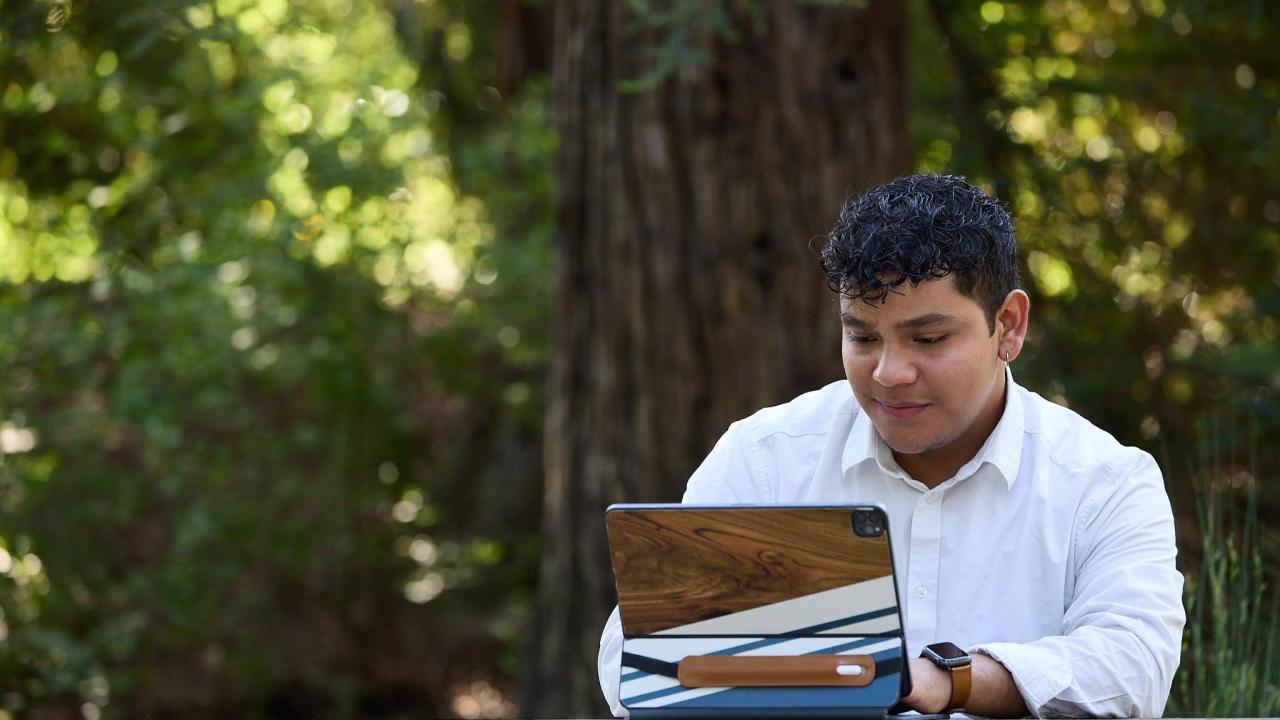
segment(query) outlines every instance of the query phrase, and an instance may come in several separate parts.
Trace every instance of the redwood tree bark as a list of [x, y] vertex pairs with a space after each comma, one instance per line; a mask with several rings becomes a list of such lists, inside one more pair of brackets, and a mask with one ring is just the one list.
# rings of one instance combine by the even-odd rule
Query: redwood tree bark
[[908, 171], [910, 159], [906, 120], [905, 3], [887, 0], [862, 9], [777, 0], [755, 3], [766, 19], [761, 30], [739, 6], [734, 8], [738, 42], [712, 41], [712, 60], [646, 93], [622, 94], [617, 83], [646, 75], [646, 51], [662, 41], [637, 31], [628, 0], [560, 0], [555, 7], [553, 101], [559, 140], [556, 199], [558, 280], [555, 341], [545, 443], [544, 538], [535, 647], [525, 684], [522, 715], [576, 717], [607, 715], [596, 681], [595, 661], [600, 629], [615, 598], [602, 512], [613, 501], [677, 501], [691, 472], [732, 421], [842, 376], [834, 305], [813, 250], [849, 194]]

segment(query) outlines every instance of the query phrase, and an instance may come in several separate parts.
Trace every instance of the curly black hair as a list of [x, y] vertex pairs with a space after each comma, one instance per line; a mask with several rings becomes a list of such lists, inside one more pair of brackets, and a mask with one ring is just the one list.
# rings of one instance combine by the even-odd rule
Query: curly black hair
[[871, 189], [845, 203], [821, 253], [821, 263], [831, 289], [845, 298], [878, 304], [905, 281], [913, 284], [953, 274], [959, 293], [976, 300], [985, 310], [990, 331], [994, 331], [995, 315], [1008, 293], [1020, 286], [1014, 229], [1005, 205], [958, 176], [921, 174], [901, 177]]

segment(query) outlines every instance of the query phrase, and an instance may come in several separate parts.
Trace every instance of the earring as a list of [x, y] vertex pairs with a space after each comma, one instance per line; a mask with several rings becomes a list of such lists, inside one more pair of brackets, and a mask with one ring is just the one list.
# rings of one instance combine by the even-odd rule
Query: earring
[[1004, 358], [1006, 363], [1009, 363], [1011, 359], [1010, 356], [1010, 351], [1006, 350], [1004, 352], [1005, 358]]

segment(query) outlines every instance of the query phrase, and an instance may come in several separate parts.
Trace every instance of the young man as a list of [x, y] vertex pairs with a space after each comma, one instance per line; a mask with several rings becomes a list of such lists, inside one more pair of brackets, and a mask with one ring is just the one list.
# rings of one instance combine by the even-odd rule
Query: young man
[[[846, 204], [822, 254], [822, 264], [839, 302], [846, 379], [734, 423], [688, 482], [686, 503], [830, 503], [877, 500], [889, 510], [914, 690], [903, 702], [922, 713], [954, 710], [991, 717], [1033, 715], [1159, 717], [1163, 711], [1179, 659], [1184, 616], [1171, 510], [1159, 468], [1148, 453], [1125, 446], [1081, 417], [1015, 384], [1008, 366], [1020, 352], [1028, 328], [1029, 298], [1019, 287], [1014, 230], [1003, 205], [956, 176], [900, 177]], [[599, 660], [601, 686], [616, 715], [625, 713], [618, 699], [621, 629], [616, 609], [603, 631]]]

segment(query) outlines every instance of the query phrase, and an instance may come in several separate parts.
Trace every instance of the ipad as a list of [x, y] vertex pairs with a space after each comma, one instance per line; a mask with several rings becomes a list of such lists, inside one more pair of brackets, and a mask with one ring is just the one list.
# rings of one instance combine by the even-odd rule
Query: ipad
[[634, 718], [769, 717], [883, 717], [910, 688], [906, 679], [903, 626], [893, 566], [887, 513], [880, 505], [868, 504], [829, 506], [613, 505], [606, 511], [606, 522], [624, 635], [620, 690], [621, 702]]

